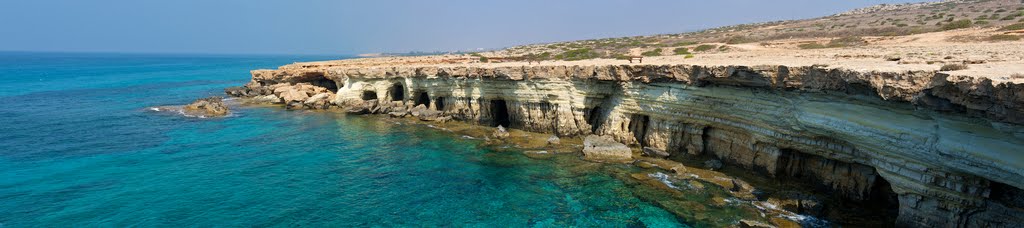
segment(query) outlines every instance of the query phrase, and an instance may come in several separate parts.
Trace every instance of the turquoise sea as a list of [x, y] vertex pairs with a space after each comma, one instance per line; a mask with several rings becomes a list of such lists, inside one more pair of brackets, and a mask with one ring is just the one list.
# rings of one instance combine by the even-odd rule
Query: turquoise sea
[[275, 67], [292, 62], [329, 59], [338, 57], [21, 53], [0, 53], [0, 227], [154, 227], [209, 226], [406, 227], [410, 226], [501, 227], [673, 227], [695, 225], [651, 202], [635, 185], [609, 169], [629, 169], [612, 165], [595, 167], [582, 162], [530, 159], [521, 153], [492, 150], [477, 140], [419, 125], [398, 125], [375, 117], [349, 116], [328, 112], [292, 111], [271, 107], [238, 107], [232, 117], [201, 119], [148, 111], [146, 107], [185, 104], [197, 98], [222, 94], [222, 88], [247, 83], [250, 69]]

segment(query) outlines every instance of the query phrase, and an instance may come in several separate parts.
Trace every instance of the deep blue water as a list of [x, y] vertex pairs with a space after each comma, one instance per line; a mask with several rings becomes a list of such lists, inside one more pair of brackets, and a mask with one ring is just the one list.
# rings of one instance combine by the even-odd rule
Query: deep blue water
[[146, 107], [187, 103], [196, 98], [222, 94], [222, 88], [246, 83], [251, 69], [270, 68], [297, 61], [321, 60], [329, 57], [140, 55], [110, 54], [0, 53], [0, 227], [155, 226], [384, 226], [562, 227], [567, 226], [684, 226], [678, 217], [638, 197], [636, 192], [623, 179], [590, 164], [529, 159], [520, 153], [492, 151], [477, 141], [423, 126], [395, 124], [372, 117], [348, 116], [328, 112], [290, 111], [269, 107], [241, 107], [229, 118], [196, 119], [147, 111]]

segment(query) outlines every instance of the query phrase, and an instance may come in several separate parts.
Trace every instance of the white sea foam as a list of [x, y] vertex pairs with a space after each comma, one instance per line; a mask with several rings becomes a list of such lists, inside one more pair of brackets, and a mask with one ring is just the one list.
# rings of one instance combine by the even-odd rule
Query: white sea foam
[[673, 184], [669, 179], [669, 175], [666, 174], [661, 172], [658, 172], [650, 174], [647, 175], [658, 180], [667, 186], [674, 189], [681, 189], [681, 188]]

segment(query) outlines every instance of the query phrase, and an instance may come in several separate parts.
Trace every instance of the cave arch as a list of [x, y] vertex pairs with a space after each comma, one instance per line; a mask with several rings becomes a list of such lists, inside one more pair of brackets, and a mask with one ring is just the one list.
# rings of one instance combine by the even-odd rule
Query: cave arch
[[601, 121], [602, 110], [600, 106], [595, 106], [585, 113], [585, 117], [586, 121], [591, 127], [591, 133], [597, 132], [600, 126], [601, 122], [600, 119]]
[[444, 111], [445, 109], [445, 97], [437, 97], [435, 102], [436, 110], [440, 111]]
[[405, 100], [405, 90], [404, 86], [400, 83], [395, 83], [389, 90], [389, 97], [390, 95], [392, 101], [401, 101]]
[[364, 91], [363, 91], [361, 95], [361, 99], [365, 101], [368, 100], [373, 100], [378, 99], [377, 94], [376, 92], [368, 90]]
[[490, 108], [492, 120], [492, 125], [499, 126], [510, 127], [511, 122], [510, 120], [510, 116], [506, 101], [498, 99], [499, 100], [491, 100]]
[[306, 82], [312, 85], [321, 87], [325, 88], [333, 93], [337, 93], [339, 88], [338, 84], [334, 81], [330, 79], [326, 78], [323, 72], [311, 72], [307, 74], [306, 73], [305, 78], [302, 82]]
[[431, 103], [431, 100], [428, 93], [426, 92], [422, 92], [417, 95], [415, 103], [415, 106], [421, 105], [421, 104], [427, 107], [430, 107]]

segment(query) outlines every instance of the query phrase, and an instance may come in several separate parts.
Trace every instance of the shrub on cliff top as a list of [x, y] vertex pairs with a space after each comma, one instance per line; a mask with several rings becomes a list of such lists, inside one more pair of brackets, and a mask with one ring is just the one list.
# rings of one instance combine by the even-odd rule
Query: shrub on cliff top
[[591, 49], [587, 48], [583, 48], [581, 49], [575, 49], [564, 52], [555, 56], [555, 58], [567, 61], [573, 61], [578, 60], [591, 59], [600, 57], [601, 55]]
[[724, 42], [727, 44], [734, 44], [747, 43], [751, 40], [743, 36], [733, 36], [731, 37]]
[[826, 48], [826, 46], [819, 43], [804, 43], [806, 44], [802, 44], [798, 45], [798, 48], [803, 49], [817, 49]]
[[962, 19], [964, 20], [959, 20], [950, 22], [943, 25], [942, 24], [941, 30], [946, 31], [946, 30], [950, 30], [966, 28], [970, 27], [972, 25], [972, 21], [968, 19]]
[[689, 49], [684, 47], [680, 47], [682, 48], [677, 48], [672, 51], [677, 55], [679, 55], [690, 54]]
[[641, 53], [642, 56], [660, 56], [662, 51], [662, 49], [660, 48], [656, 48], [656, 49], [649, 51]]
[[1022, 39], [1020, 37], [1016, 35], [1002, 34], [999, 34], [995, 35], [989, 36], [987, 40], [992, 41], [1014, 41]]
[[711, 50], [717, 47], [714, 45], [710, 45], [704, 44], [706, 45], [700, 45], [694, 48], [694, 51], [698, 52]]
[[1016, 30], [1020, 30], [1024, 29], [1024, 23], [1014, 23], [1016, 24], [1011, 24], [1003, 27], [998, 30], [1000, 31], [1007, 31]]

